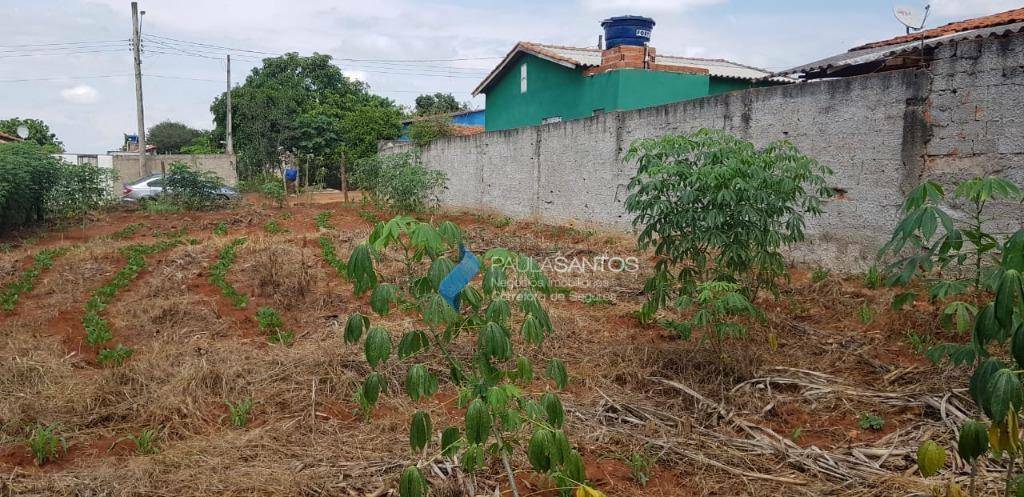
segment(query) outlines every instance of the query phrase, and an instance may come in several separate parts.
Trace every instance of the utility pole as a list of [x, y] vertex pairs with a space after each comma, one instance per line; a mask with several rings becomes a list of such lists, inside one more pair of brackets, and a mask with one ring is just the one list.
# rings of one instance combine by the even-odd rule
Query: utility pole
[[133, 28], [133, 35], [132, 40], [134, 69], [136, 88], [137, 118], [138, 132], [139, 160], [139, 171], [140, 177], [146, 176], [148, 172], [146, 166], [146, 136], [143, 101], [142, 77], [141, 68], [141, 33], [138, 3], [134, 1], [131, 4]]
[[226, 54], [226, 63], [227, 67], [226, 76], [227, 81], [226, 94], [226, 152], [229, 156], [233, 154], [232, 118], [231, 87], [231, 59], [230, 54]]

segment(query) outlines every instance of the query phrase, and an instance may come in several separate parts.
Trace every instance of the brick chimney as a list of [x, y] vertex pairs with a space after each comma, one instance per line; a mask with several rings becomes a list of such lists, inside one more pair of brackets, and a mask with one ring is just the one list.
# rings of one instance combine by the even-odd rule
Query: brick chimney
[[602, 51], [602, 57], [600, 66], [588, 68], [583, 72], [584, 76], [591, 76], [618, 69], [644, 69], [657, 71], [674, 72], [694, 74], [708, 74], [708, 69], [686, 66], [657, 64], [656, 50], [654, 47], [646, 46], [619, 45]]

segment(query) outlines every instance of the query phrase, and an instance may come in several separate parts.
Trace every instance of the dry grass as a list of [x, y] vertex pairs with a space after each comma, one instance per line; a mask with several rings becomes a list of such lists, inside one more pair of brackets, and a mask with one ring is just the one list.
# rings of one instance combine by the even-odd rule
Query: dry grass
[[[371, 421], [362, 420], [351, 397], [368, 370], [360, 347], [342, 343], [338, 324], [352, 311], [369, 307], [321, 260], [311, 219], [325, 206], [289, 207], [288, 234], [262, 234], [262, 223], [281, 212], [247, 205], [233, 212], [190, 214], [187, 219], [145, 217], [153, 231], [189, 227], [200, 240], [153, 257], [144, 273], [105, 310], [116, 335], [137, 351], [121, 368], [100, 368], [85, 359], [95, 351], [81, 345], [80, 312], [85, 299], [123, 263], [117, 248], [149, 239], [148, 231], [123, 242], [96, 237], [59, 260], [12, 316], [0, 316], [0, 482], [0, 495], [367, 495], [392, 486], [401, 468], [416, 460], [407, 448], [408, 413], [414, 406], [402, 392], [403, 368], [394, 364], [385, 371], [388, 390]], [[669, 495], [834, 495], [863, 496], [906, 495], [926, 490], [927, 484], [914, 475], [912, 449], [926, 436], [950, 446], [959, 414], [975, 414], [960, 394], [944, 395], [965, 384], [964, 373], [926, 364], [902, 340], [907, 326], [933, 331], [936, 310], [923, 306], [899, 312], [888, 310], [888, 290], [868, 291], [855, 280], [832, 277], [814, 285], [798, 270], [779, 301], [762, 301], [770, 319], [754, 327], [748, 339], [729, 342], [725, 360], [705, 345], [674, 340], [656, 328], [640, 326], [631, 315], [642, 303], [643, 274], [587, 273], [587, 287], [574, 275], [554, 275], [552, 283], [572, 289], [571, 295], [548, 305], [556, 330], [543, 352], [567, 360], [573, 382], [563, 397], [571, 415], [568, 430], [586, 459], [589, 477], [610, 496]], [[550, 256], [633, 255], [650, 266], [624, 237], [461, 214], [450, 216], [463, 227], [475, 251], [502, 245], [542, 258]], [[253, 297], [246, 311], [235, 310], [204, 281], [222, 243], [236, 236], [249, 236], [228, 276], [234, 286]], [[58, 422], [71, 447], [63, 461], [41, 468], [25, 462], [23, 444], [27, 425]], [[337, 231], [328, 231], [343, 258], [370, 230], [352, 208], [330, 206]], [[297, 339], [290, 347], [273, 345], [256, 332], [251, 313], [264, 304], [278, 308]], [[439, 430], [460, 420], [450, 387], [434, 399], [414, 407], [430, 411]], [[631, 480], [623, 458], [639, 450], [658, 455], [651, 482], [644, 489]], [[136, 456], [123, 437], [146, 428], [159, 431], [158, 455]], [[254, 398], [252, 422], [241, 430], [227, 425], [225, 402]], [[879, 434], [856, 427], [859, 412], [875, 412], [887, 421]], [[498, 464], [482, 473], [480, 490], [506, 489]], [[407, 317], [396, 312], [380, 322], [395, 335], [408, 329]], [[21, 248], [0, 258], [0, 271], [33, 253]], [[871, 324], [860, 323], [855, 311], [866, 302], [878, 311]], [[518, 474], [524, 493], [537, 492], [536, 479], [527, 470]], [[117, 215], [100, 232], [112, 232], [140, 215]], [[579, 300], [584, 293], [597, 293], [611, 302], [588, 306]], [[208, 232], [222, 220], [230, 225], [229, 237], [214, 237]], [[963, 462], [955, 462], [946, 476], [963, 477]], [[463, 343], [453, 353], [469, 355], [473, 344]], [[778, 350], [768, 347], [768, 335], [777, 336]], [[513, 465], [529, 467], [520, 455]]]

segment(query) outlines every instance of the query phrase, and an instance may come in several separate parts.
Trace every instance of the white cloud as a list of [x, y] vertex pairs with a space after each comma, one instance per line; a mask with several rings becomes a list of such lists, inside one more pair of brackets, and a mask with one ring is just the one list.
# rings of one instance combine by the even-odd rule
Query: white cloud
[[582, 4], [589, 10], [603, 12], [617, 10], [623, 14], [646, 13], [673, 13], [685, 11], [694, 8], [724, 3], [728, 0], [582, 0]]
[[78, 85], [73, 87], [67, 88], [60, 91], [62, 98], [67, 101], [72, 103], [86, 105], [92, 104], [97, 102], [99, 98], [99, 92], [94, 88], [87, 85]]
[[1021, 7], [1023, 6], [1020, 0], [932, 0], [931, 5], [932, 13], [940, 16], [952, 18], [957, 20], [993, 14]]

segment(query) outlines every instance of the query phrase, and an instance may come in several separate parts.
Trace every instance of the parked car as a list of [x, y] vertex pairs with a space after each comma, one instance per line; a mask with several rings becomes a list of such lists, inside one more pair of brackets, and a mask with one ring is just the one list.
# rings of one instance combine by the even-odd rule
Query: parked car
[[[131, 183], [127, 183], [123, 184], [123, 189], [122, 202], [137, 202], [143, 200], [154, 199], [164, 194], [163, 184], [164, 179], [162, 174], [155, 174], [137, 180]], [[240, 198], [240, 194], [233, 188], [225, 186], [219, 189], [216, 194], [226, 200], [234, 200]]]

